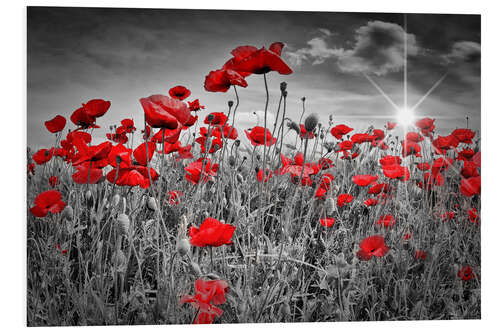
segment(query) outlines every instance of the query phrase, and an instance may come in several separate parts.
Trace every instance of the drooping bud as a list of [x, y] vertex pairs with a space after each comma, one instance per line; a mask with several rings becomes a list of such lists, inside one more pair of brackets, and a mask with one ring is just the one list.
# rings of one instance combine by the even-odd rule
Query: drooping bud
[[118, 231], [120, 235], [124, 236], [128, 235], [130, 226], [130, 220], [127, 214], [119, 214], [117, 218], [117, 225]]
[[190, 242], [185, 238], [181, 238], [177, 240], [176, 247], [176, 252], [181, 256], [183, 256], [189, 253], [190, 249]]
[[68, 220], [72, 220], [73, 218], [73, 208], [69, 205], [67, 205], [64, 209], [62, 213], [62, 215], [63, 219]]
[[115, 206], [119, 206], [117, 205], [121, 202], [120, 201], [121, 198], [119, 194], [115, 194], [113, 197], [112, 201], [112, 205]]
[[147, 208], [151, 210], [151, 211], [155, 211], [157, 210], [157, 206], [155, 198], [151, 197], [149, 197], [147, 201]]
[[298, 135], [300, 132], [300, 127], [297, 125], [298, 124], [292, 121], [291, 121], [287, 123], [287, 126], [288, 128], [294, 130]]
[[317, 114], [313, 113], [312, 113], [305, 119], [304, 124], [305, 130], [308, 132], [313, 132], [316, 127], [318, 124], [318, 118]]

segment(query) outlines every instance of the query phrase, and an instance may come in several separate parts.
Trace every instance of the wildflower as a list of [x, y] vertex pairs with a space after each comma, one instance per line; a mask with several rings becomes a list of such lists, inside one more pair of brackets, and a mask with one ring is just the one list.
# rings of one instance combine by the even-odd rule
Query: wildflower
[[65, 202], [61, 200], [61, 193], [56, 190], [49, 190], [39, 194], [36, 198], [34, 202], [35, 206], [31, 207], [30, 210], [33, 215], [37, 217], [45, 217], [49, 213], [56, 214], [61, 212], [65, 208], [66, 204]]
[[58, 115], [52, 119], [48, 121], [45, 121], [45, 125], [48, 131], [52, 133], [56, 133], [62, 131], [64, 128], [66, 124], [66, 118], [60, 115]]
[[395, 128], [397, 125], [397, 123], [388, 121], [386, 126], [387, 128], [387, 130], [391, 130]]
[[386, 227], [387, 228], [392, 227], [395, 223], [395, 219], [392, 215], [388, 214], [389, 215], [384, 215], [380, 217], [378, 221], [375, 223], [378, 225], [382, 225]]
[[330, 131], [332, 135], [333, 136], [337, 139], [339, 140], [341, 139], [343, 135], [345, 135], [353, 130], [353, 128], [350, 128], [350, 127], [343, 124], [341, 124], [332, 128]]
[[231, 69], [225, 68], [227, 69], [221, 69], [209, 72], [209, 73], [205, 78], [204, 89], [210, 92], [226, 92], [232, 85], [236, 86], [247, 87], [248, 85], [243, 76], [239, 73]]
[[419, 128], [421, 132], [424, 136], [430, 136], [433, 131], [434, 131], [435, 127], [434, 123], [435, 119], [428, 118], [424, 118], [415, 122], [415, 126]]
[[214, 163], [212, 164], [210, 159], [208, 158], [205, 159], [205, 166], [203, 172], [202, 171], [203, 158], [199, 158], [199, 159], [191, 163], [186, 167], [184, 168], [186, 172], [185, 178], [193, 184], [197, 184], [200, 180], [203, 182], [207, 182], [210, 176], [214, 176], [217, 172], [218, 168], [218, 164]]
[[354, 198], [353, 196], [349, 194], [343, 193], [344, 194], [340, 194], [337, 198], [337, 205], [338, 207], [342, 207], [346, 205], [346, 204], [351, 202]]
[[313, 139], [315, 136], [314, 132], [310, 131], [307, 131], [304, 125], [302, 124], [300, 124], [300, 135], [301, 139]]
[[481, 178], [482, 177], [478, 176], [476, 177], [466, 178], [462, 178], [460, 186], [460, 191], [463, 195], [468, 197], [473, 196], [477, 194], [480, 194], [481, 190]]
[[376, 183], [378, 176], [374, 175], [366, 174], [368, 175], [356, 175], [352, 177], [352, 180], [356, 185], [364, 187]]
[[425, 251], [421, 250], [416, 250], [414, 255], [416, 260], [425, 260], [427, 257], [427, 253]]
[[329, 227], [333, 226], [336, 221], [335, 222], [335, 218], [331, 217], [326, 217], [328, 218], [321, 218], [320, 221], [321, 225], [325, 227]]
[[156, 128], [176, 129], [186, 123], [190, 118], [191, 114], [186, 104], [177, 99], [162, 95], [152, 95], [146, 98], [141, 98], [140, 102], [144, 110], [146, 121], [151, 127]]
[[383, 257], [390, 249], [386, 246], [384, 238], [380, 235], [375, 235], [365, 238], [360, 244], [360, 250], [356, 253], [357, 257], [364, 261], [370, 260], [372, 256]]
[[178, 205], [180, 202], [180, 197], [184, 195], [183, 194], [181, 191], [176, 190], [172, 190], [172, 191], [167, 192], [167, 197], [169, 202], [171, 206]]
[[174, 87], [169, 90], [169, 95], [173, 98], [180, 100], [182, 100], [181, 101], [190, 96], [191, 92], [186, 87], [179, 85]]
[[52, 188], [53, 188], [60, 183], [60, 181], [58, 177], [56, 176], [51, 176], [49, 179], [49, 183]]
[[204, 121], [205, 124], [211, 124], [212, 126], [221, 125], [221, 126], [225, 124], [227, 120], [227, 116], [222, 112], [214, 112], [207, 115]]
[[245, 129], [245, 133], [250, 141], [251, 141], [252, 145], [256, 146], [263, 145], [270, 146], [276, 143], [277, 139], [272, 137], [272, 135], [269, 129], [264, 129], [264, 127], [258, 126], [253, 127], [250, 132], [246, 130]]
[[458, 272], [457, 276], [464, 281], [467, 281], [476, 276], [474, 274], [472, 271], [472, 267], [468, 266], [462, 266], [462, 267]]
[[475, 207], [472, 207], [474, 208], [468, 210], [469, 220], [471, 223], [475, 224], [479, 222], [479, 216]]
[[52, 157], [54, 153], [54, 148], [52, 148], [48, 150], [46, 149], [42, 149], [38, 150], [34, 155], [33, 153], [32, 159], [37, 163], [35, 164], [41, 165], [47, 163]]
[[231, 239], [232, 236], [236, 227], [229, 224], [225, 224], [213, 218], [206, 218], [202, 223], [199, 228], [194, 227], [190, 227], [189, 232], [191, 245], [196, 246], [203, 247], [208, 246], [212, 246], [216, 247], [227, 244], [232, 244]]
[[224, 311], [215, 306], [226, 302], [225, 294], [227, 293], [229, 287], [226, 281], [222, 280], [206, 280], [198, 279], [195, 283], [195, 296], [185, 295], [180, 299], [179, 304], [182, 305], [189, 302], [197, 311], [198, 314], [193, 323], [196, 324], [211, 324], [216, 317], [220, 317]]
[[365, 199], [364, 204], [369, 207], [370, 206], [374, 206], [378, 204], [378, 200], [376, 199], [370, 198], [366, 200]]
[[456, 129], [450, 134], [453, 136], [460, 142], [463, 143], [472, 144], [472, 139], [474, 138], [475, 134], [472, 130], [463, 128], [459, 128], [461, 129]]

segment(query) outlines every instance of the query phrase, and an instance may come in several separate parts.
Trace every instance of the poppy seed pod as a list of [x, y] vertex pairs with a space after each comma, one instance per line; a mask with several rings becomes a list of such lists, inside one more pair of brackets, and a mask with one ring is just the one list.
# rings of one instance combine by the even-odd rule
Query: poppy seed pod
[[148, 209], [153, 210], [151, 211], [155, 211], [157, 210], [157, 206], [155, 198], [151, 197], [149, 197], [147, 201], [147, 205]]
[[281, 82], [280, 84], [280, 88], [281, 92], [282, 92], [286, 91], [287, 87], [287, 83], [285, 82]]
[[181, 256], [187, 255], [189, 253], [190, 249], [190, 245], [189, 241], [185, 238], [181, 238], [177, 240], [176, 247], [176, 252]]
[[239, 147], [240, 146], [240, 142], [241, 142], [238, 138], [236, 141], [235, 139], [234, 145], [235, 143], [236, 147]]
[[117, 226], [119, 234], [123, 236], [128, 235], [130, 226], [130, 220], [127, 214], [119, 214], [117, 218]]
[[73, 218], [73, 208], [69, 205], [67, 205], [64, 209], [62, 213], [62, 215], [63, 219], [70, 220], [74, 219]]
[[287, 91], [283, 91], [282, 94], [284, 98], [286, 98], [288, 94], [288, 92]]
[[305, 102], [306, 98], [305, 96], [300, 99], [302, 100], [300, 101]]
[[319, 119], [318, 118], [317, 114], [313, 113], [314, 114], [310, 114], [305, 120], [304, 123], [304, 127], [307, 132], [311, 132], [314, 131], [314, 130], [318, 124]]
[[209, 114], [207, 117], [207, 121], [210, 122], [212, 122], [213, 121], [215, 116], [213, 114]]
[[231, 108], [233, 106], [234, 102], [231, 100], [229, 101], [228, 102], [228, 106]]

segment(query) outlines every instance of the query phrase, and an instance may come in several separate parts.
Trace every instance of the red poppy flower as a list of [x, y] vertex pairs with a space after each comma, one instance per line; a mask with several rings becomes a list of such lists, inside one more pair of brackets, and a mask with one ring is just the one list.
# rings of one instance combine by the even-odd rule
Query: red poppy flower
[[418, 143], [424, 140], [423, 136], [418, 133], [414, 132], [408, 132], [406, 135], [406, 139], [407, 141], [411, 141], [417, 143]]
[[410, 155], [414, 155], [417, 157], [421, 157], [421, 146], [417, 143], [413, 141], [404, 140], [401, 142], [402, 146], [402, 151], [401, 153], [403, 157], [406, 157]]
[[224, 311], [215, 306], [226, 302], [225, 294], [228, 292], [228, 285], [226, 281], [220, 280], [204, 280], [198, 279], [195, 283], [195, 296], [185, 295], [180, 299], [179, 304], [182, 305], [189, 302], [197, 311], [198, 314], [193, 323], [196, 324], [211, 324], [216, 316], [220, 317]]
[[403, 239], [406, 240], [408, 240], [412, 238], [412, 234], [410, 233], [406, 233], [403, 235]]
[[442, 220], [447, 221], [448, 221], [453, 219], [455, 215], [455, 212], [451, 211], [447, 211], [449, 212], [443, 212], [441, 215]]
[[191, 114], [186, 104], [177, 99], [162, 95], [152, 95], [146, 98], [141, 98], [140, 101], [145, 113], [146, 121], [151, 127], [156, 128], [176, 129], [186, 123], [190, 118]]
[[201, 105], [200, 106], [199, 99], [197, 99], [191, 102], [188, 101], [189, 109], [190, 111], [194, 111], [194, 112], [198, 111], [202, 109], [205, 109], [205, 106]]
[[[87, 146], [89, 147], [83, 145], [79, 147], [79, 151], [75, 158], [73, 162], [73, 166], [76, 166], [82, 163], [89, 161], [99, 163], [94, 166], [105, 167], [107, 164], [107, 158], [113, 146], [111, 142], [107, 141], [95, 146]], [[102, 164], [101, 161], [106, 162], [106, 163]]]
[[262, 169], [258, 169], [257, 171], [256, 169], [256, 178], [258, 182], [263, 182], [265, 183], [272, 177], [273, 173], [271, 170], [267, 169], [266, 170], [266, 174], [264, 178], [264, 173]]
[[56, 176], [51, 176], [49, 179], [49, 183], [52, 188], [53, 188], [57, 185], [60, 184], [60, 181], [58, 177]]
[[475, 134], [475, 132], [471, 131], [473, 130], [462, 128], [458, 129], [456, 129], [450, 134], [453, 136], [460, 142], [463, 143], [472, 144], [472, 139], [474, 138]]
[[168, 200], [171, 206], [178, 205], [180, 202], [180, 197], [184, 195], [183, 194], [182, 192], [177, 190], [175, 190], [167, 192]]
[[386, 194], [389, 190], [389, 185], [385, 183], [379, 183], [381, 184], [376, 184], [371, 187], [368, 192], [368, 194], [380, 194], [383, 190]]
[[415, 253], [415, 259], [418, 260], [425, 260], [427, 257], [427, 253], [425, 251], [421, 250], [416, 250]]
[[409, 169], [400, 165], [394, 164], [390, 165], [388, 165], [384, 167], [383, 168], [383, 172], [386, 177], [393, 179], [398, 179], [402, 181], [408, 181], [410, 177]]
[[66, 124], [66, 118], [60, 115], [58, 115], [52, 119], [48, 121], [45, 121], [45, 125], [48, 131], [52, 133], [56, 133], [62, 131], [64, 128]]
[[356, 143], [361, 144], [367, 142], [371, 142], [375, 137], [367, 133], [356, 133], [358, 134], [354, 134], [350, 139], [353, 143]]
[[108, 110], [111, 104], [110, 101], [106, 101], [102, 99], [93, 99], [86, 102], [88, 103], [82, 104], [82, 105], [85, 110], [85, 111], [90, 117], [97, 118], [103, 116]]
[[300, 138], [304, 139], [308, 138], [309, 139], [313, 139], [315, 136], [314, 132], [307, 132], [304, 125], [302, 124], [300, 124]]
[[[90, 162], [83, 162], [75, 167], [76, 171], [72, 176], [73, 181], [78, 184], [95, 184], [102, 178], [103, 174], [102, 169], [90, 165]], [[89, 171], [89, 166], [91, 167]]]
[[344, 193], [339, 195], [338, 194], [337, 201], [337, 205], [338, 207], [342, 207], [348, 203], [350, 203], [354, 198], [353, 196], [349, 194]]
[[31, 207], [30, 210], [33, 215], [37, 217], [45, 217], [49, 213], [56, 214], [61, 212], [65, 208], [66, 204], [65, 202], [61, 200], [61, 193], [56, 190], [49, 190], [39, 194], [36, 198], [34, 202], [35, 206]]
[[169, 95], [173, 98], [180, 100], [183, 100], [191, 95], [191, 92], [186, 87], [178, 85], [174, 87], [169, 90]]
[[170, 143], [165, 143], [164, 152], [165, 154], [169, 154], [173, 152], [177, 152], [181, 147], [181, 143], [180, 141], [176, 141], [176, 142], [172, 144]]
[[191, 152], [192, 145], [188, 145], [184, 147], [179, 147], [178, 151], [178, 155], [176, 158], [176, 160], [183, 159], [188, 159], [193, 158], [193, 154]]
[[477, 214], [477, 211], [475, 207], [472, 207], [474, 208], [468, 210], [469, 220], [471, 223], [476, 224], [478, 221], [479, 223], [479, 214]]
[[112, 141], [116, 143], [119, 143], [124, 144], [128, 142], [128, 138], [125, 133], [117, 134], [119, 133], [106, 133], [106, 135], [107, 139]]
[[428, 118], [424, 118], [415, 122], [415, 126], [419, 128], [424, 136], [430, 136], [430, 134], [434, 131], [435, 127], [434, 123], [435, 119]]
[[392, 122], [388, 121], [386, 126], [387, 128], [387, 130], [391, 130], [395, 128], [397, 125], [397, 123], [396, 122]]
[[[210, 141], [210, 147], [208, 152], [210, 153], [214, 153], [220, 149], [221, 149], [223, 145], [223, 140], [219, 137], [215, 137], [214, 135]], [[200, 146], [202, 153], [206, 153], [207, 143], [206, 145], [207, 138], [206, 136], [202, 136], [195, 139], [195, 141], [200, 144]]]
[[35, 165], [34, 163], [30, 163], [29, 165], [28, 163], [27, 170], [28, 168], [28, 173], [31, 173], [33, 176], [35, 173]]
[[353, 142], [349, 140], [346, 140], [339, 143], [338, 144], [340, 151], [346, 151], [352, 149], [353, 145]]
[[365, 199], [364, 204], [369, 207], [371, 206], [374, 206], [378, 204], [378, 200], [376, 199], [370, 198], [366, 200]]
[[212, 126], [221, 125], [221, 126], [225, 124], [227, 120], [227, 116], [222, 112], [213, 112], [206, 116], [205, 120], [204, 121], [205, 124], [211, 124]]
[[460, 186], [460, 191], [463, 195], [468, 197], [473, 196], [477, 194], [480, 194], [481, 190], [481, 178], [482, 177], [478, 176], [477, 177], [473, 177], [466, 179], [467, 178], [462, 178]]
[[198, 115], [194, 116], [192, 114], [189, 119], [184, 125], [182, 129], [184, 129], [184, 130], [194, 125], [198, 119]]
[[180, 126], [175, 129], [160, 129], [151, 139], [153, 142], [161, 144], [166, 143], [174, 143], [179, 139], [181, 132], [183, 128], [184, 127]]
[[190, 237], [190, 241], [191, 245], [200, 247], [211, 246], [216, 247], [228, 244], [228, 245], [232, 244], [231, 239], [232, 236], [236, 227], [229, 224], [225, 224], [213, 218], [206, 218], [200, 226], [199, 228], [194, 227], [190, 227], [189, 231]]
[[222, 133], [221, 132], [221, 127], [219, 126], [215, 127], [212, 133], [213, 136], [222, 137], [228, 138], [234, 140], [236, 140], [238, 136], [238, 132], [237, 132], [236, 128], [233, 127], [227, 124], [225, 124]]
[[462, 177], [467, 178], [476, 177], [480, 176], [480, 175], [475, 164], [472, 162], [465, 161], [464, 163], [464, 167], [462, 168], [461, 173]]
[[389, 215], [384, 215], [380, 217], [378, 221], [375, 223], [382, 226], [382, 225], [387, 228], [392, 227], [395, 223], [395, 219], [392, 215], [388, 214]]
[[225, 92], [233, 85], [237, 85], [243, 87], [247, 87], [248, 85], [243, 76], [238, 72], [231, 69], [220, 69], [215, 71], [211, 71], [205, 78], [204, 89], [210, 92]]
[[242, 46], [238, 47], [231, 52], [234, 57], [227, 62], [222, 69], [231, 69], [236, 71], [243, 76], [246, 76], [250, 74], [264, 74], [272, 71], [276, 71], [281, 74], [286, 75], [290, 74], [293, 72], [285, 62], [281, 59], [281, 52], [284, 44], [280, 42], [274, 42], [268, 49], [264, 48], [258, 49], [252, 46]]
[[468, 266], [462, 266], [462, 267], [458, 272], [457, 276], [464, 281], [467, 281], [475, 277], [474, 273], [472, 271], [472, 267]]
[[148, 142], [147, 145], [147, 152], [146, 149], [146, 144], [145, 142], [140, 145], [133, 151], [133, 155], [135, 159], [139, 164], [143, 166], [147, 166], [148, 162], [150, 162], [156, 150], [156, 144], [153, 142]]
[[321, 218], [320, 221], [321, 225], [325, 227], [331, 227], [333, 226], [335, 222], [335, 218], [329, 217], [325, 218]]
[[417, 168], [422, 171], [426, 171], [430, 169], [431, 167], [429, 163], [425, 162], [417, 164]]
[[184, 168], [186, 172], [185, 178], [193, 184], [197, 184], [200, 180], [203, 182], [207, 182], [209, 178], [217, 173], [218, 167], [217, 163], [212, 164], [210, 159], [208, 158], [205, 159], [205, 166], [203, 172], [202, 171], [203, 158], [199, 158], [199, 159], [191, 163], [186, 167]]
[[354, 129], [347, 126], [343, 124], [341, 124], [334, 127], [330, 130], [331, 134], [337, 139], [339, 140], [343, 137], [342, 136], [352, 131]]
[[115, 168], [117, 167], [117, 161], [121, 162], [120, 163], [120, 168], [129, 167], [132, 165], [131, 154], [132, 156], [132, 150], [127, 148], [124, 145], [120, 144], [115, 145], [117, 146], [113, 146], [107, 158], [108, 162], [109, 165]]
[[481, 152], [479, 151], [480, 152], [475, 153], [473, 157], [472, 156], [472, 161], [476, 166], [480, 168], [481, 166]]
[[377, 181], [378, 177], [379, 176], [373, 175], [368, 174], [366, 175], [356, 175], [352, 177], [352, 181], [359, 186], [365, 187], [366, 186], [374, 184]]
[[446, 152], [448, 150], [456, 148], [459, 144], [460, 143], [455, 136], [451, 135], [449, 135], [445, 137], [440, 136], [432, 142], [432, 145], [436, 153], [444, 155]]
[[47, 162], [51, 159], [54, 153], [54, 148], [52, 148], [48, 150], [46, 149], [41, 149], [34, 154], [33, 153], [32, 159], [39, 165], [45, 164]]
[[384, 238], [380, 235], [375, 235], [365, 238], [360, 244], [360, 250], [356, 253], [357, 257], [364, 261], [370, 260], [374, 256], [379, 257], [383, 257], [389, 251], [389, 247], [386, 246]]
[[126, 118], [122, 120], [121, 119], [121, 124], [127, 133], [131, 133], [137, 129], [134, 127], [134, 123], [133, 119]]
[[318, 161], [318, 167], [322, 170], [324, 170], [329, 169], [334, 167], [333, 161], [331, 159], [325, 158], [320, 158]]
[[249, 133], [246, 129], [245, 133], [250, 141], [251, 141], [252, 145], [256, 146], [263, 145], [270, 146], [276, 143], [277, 138], [273, 138], [271, 133], [268, 128], [264, 130], [264, 127], [258, 126], [253, 127]]
[[465, 148], [462, 151], [458, 152], [458, 156], [457, 159], [459, 160], [468, 161], [472, 159], [475, 153], [474, 150]]
[[73, 123], [81, 128], [86, 128], [97, 127], [99, 126], [95, 125], [96, 118], [89, 115], [86, 111], [84, 107], [80, 107], [73, 112], [70, 118], [70, 119]]
[[[150, 187], [149, 174], [151, 175], [151, 179], [154, 183], [159, 177], [159, 175], [153, 168], [149, 168], [149, 173], [147, 167], [143, 166], [131, 166], [133, 167], [120, 168], [117, 176], [116, 172], [118, 169], [113, 169], [106, 175], [106, 179], [111, 183], [114, 183], [119, 186], [129, 186], [133, 187], [138, 186], [145, 189]], [[116, 177], [116, 183], [114, 182]]]

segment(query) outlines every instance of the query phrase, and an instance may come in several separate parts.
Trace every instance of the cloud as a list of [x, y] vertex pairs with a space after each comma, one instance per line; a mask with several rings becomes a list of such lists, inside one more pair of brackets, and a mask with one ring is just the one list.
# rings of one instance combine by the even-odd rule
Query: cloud
[[457, 79], [458, 79], [465, 83], [472, 84], [480, 84], [481, 62], [481, 46], [479, 43], [470, 41], [460, 41], [453, 44], [450, 53], [443, 55], [444, 63], [449, 66], [450, 73]]
[[349, 72], [362, 72], [373, 73], [377, 75], [383, 75], [389, 72], [399, 71], [403, 67], [404, 61], [404, 53], [405, 35], [407, 40], [407, 55], [412, 56], [417, 54], [419, 50], [414, 34], [407, 34], [401, 26], [393, 23], [378, 21], [370, 21], [366, 25], [359, 28], [355, 31], [355, 44], [353, 49], [346, 50], [338, 60], [337, 64], [342, 71]]
[[288, 51], [284, 54], [294, 66], [300, 66], [306, 61], [310, 61], [313, 65], [317, 65], [323, 63], [326, 59], [334, 57], [338, 57], [342, 55], [344, 51], [343, 49], [337, 49], [329, 48], [327, 44], [325, 39], [333, 35], [333, 33], [327, 29], [321, 28], [317, 30], [321, 33], [321, 35], [312, 39], [307, 42], [308, 46], [303, 48], [298, 49], [294, 51]]

